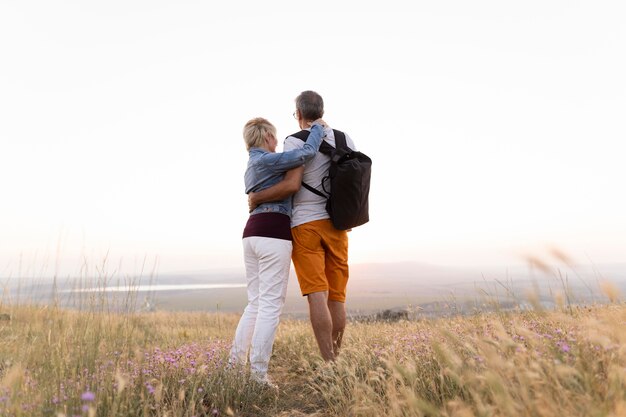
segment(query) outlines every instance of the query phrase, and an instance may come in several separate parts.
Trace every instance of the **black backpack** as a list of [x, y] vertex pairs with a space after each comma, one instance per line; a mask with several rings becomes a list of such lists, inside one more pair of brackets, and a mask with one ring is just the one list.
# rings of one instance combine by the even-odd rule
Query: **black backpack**
[[[339, 230], [347, 230], [361, 225], [369, 221], [369, 210], [368, 197], [370, 188], [371, 168], [372, 161], [368, 156], [360, 152], [351, 150], [347, 145], [344, 133], [333, 129], [336, 145], [336, 149], [323, 140], [319, 150], [323, 154], [330, 156], [331, 160], [329, 171], [329, 175], [322, 179], [321, 186], [326, 195], [302, 181], [302, 186], [317, 195], [327, 198], [326, 209], [335, 228]], [[290, 136], [306, 141], [311, 132], [303, 130]], [[327, 184], [330, 184], [330, 190], [327, 189]]]

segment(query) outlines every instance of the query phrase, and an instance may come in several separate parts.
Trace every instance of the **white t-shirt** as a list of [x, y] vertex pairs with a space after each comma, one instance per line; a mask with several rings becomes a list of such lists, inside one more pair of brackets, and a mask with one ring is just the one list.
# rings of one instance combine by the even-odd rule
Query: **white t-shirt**
[[[303, 187], [293, 196], [291, 227], [293, 227], [316, 220], [327, 219], [329, 218], [326, 208], [326, 198], [317, 195]], [[322, 178], [328, 175], [330, 164], [330, 157], [319, 152], [312, 159], [304, 165], [303, 182], [325, 194], [321, 184]], [[283, 150], [286, 151], [303, 147], [305, 143], [300, 139], [290, 136], [285, 139]], [[326, 137], [323, 139], [335, 148], [335, 142], [334, 133], [331, 128], [326, 128], [325, 131]], [[345, 133], [347, 146], [352, 150], [356, 150], [353, 142], [349, 136]], [[324, 185], [327, 191], [331, 191], [329, 181], [325, 181]]]

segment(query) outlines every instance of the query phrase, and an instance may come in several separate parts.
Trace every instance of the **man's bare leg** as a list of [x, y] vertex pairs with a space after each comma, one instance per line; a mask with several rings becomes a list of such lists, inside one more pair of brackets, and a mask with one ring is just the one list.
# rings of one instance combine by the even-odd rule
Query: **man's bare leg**
[[328, 291], [309, 293], [307, 297], [309, 303], [310, 319], [317, 342], [322, 356], [325, 361], [331, 361], [335, 359], [333, 344], [333, 322], [330, 310], [328, 304]]
[[341, 346], [343, 336], [346, 323], [346, 318], [345, 303], [336, 301], [328, 300], [328, 308], [331, 316], [332, 324], [332, 332], [333, 350], [335, 357], [339, 355], [339, 350]]

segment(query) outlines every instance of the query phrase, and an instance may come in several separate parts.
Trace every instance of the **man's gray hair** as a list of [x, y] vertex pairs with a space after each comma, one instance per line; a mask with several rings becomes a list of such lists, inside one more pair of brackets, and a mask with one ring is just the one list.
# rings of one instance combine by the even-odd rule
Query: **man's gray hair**
[[324, 111], [324, 105], [322, 97], [318, 93], [308, 90], [301, 93], [296, 99], [296, 108], [300, 113], [301, 117], [305, 120], [309, 121], [313, 121], [323, 117]]

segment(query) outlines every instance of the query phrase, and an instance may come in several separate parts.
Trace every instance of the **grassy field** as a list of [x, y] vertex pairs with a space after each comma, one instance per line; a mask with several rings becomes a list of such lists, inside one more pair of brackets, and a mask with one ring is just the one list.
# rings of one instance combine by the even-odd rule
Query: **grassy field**
[[290, 320], [281, 322], [269, 373], [280, 388], [277, 393], [250, 382], [245, 372], [225, 369], [225, 361], [238, 318], [235, 314], [157, 312], [138, 314], [118, 314], [95, 302], [89, 310], [80, 312], [55, 307], [0, 305], [0, 416], [320, 416], [626, 416], [626, 306], [615, 299], [611, 305], [516, 312], [487, 312], [471, 316], [394, 322], [349, 323], [340, 359], [332, 365], [322, 363], [308, 321]]

